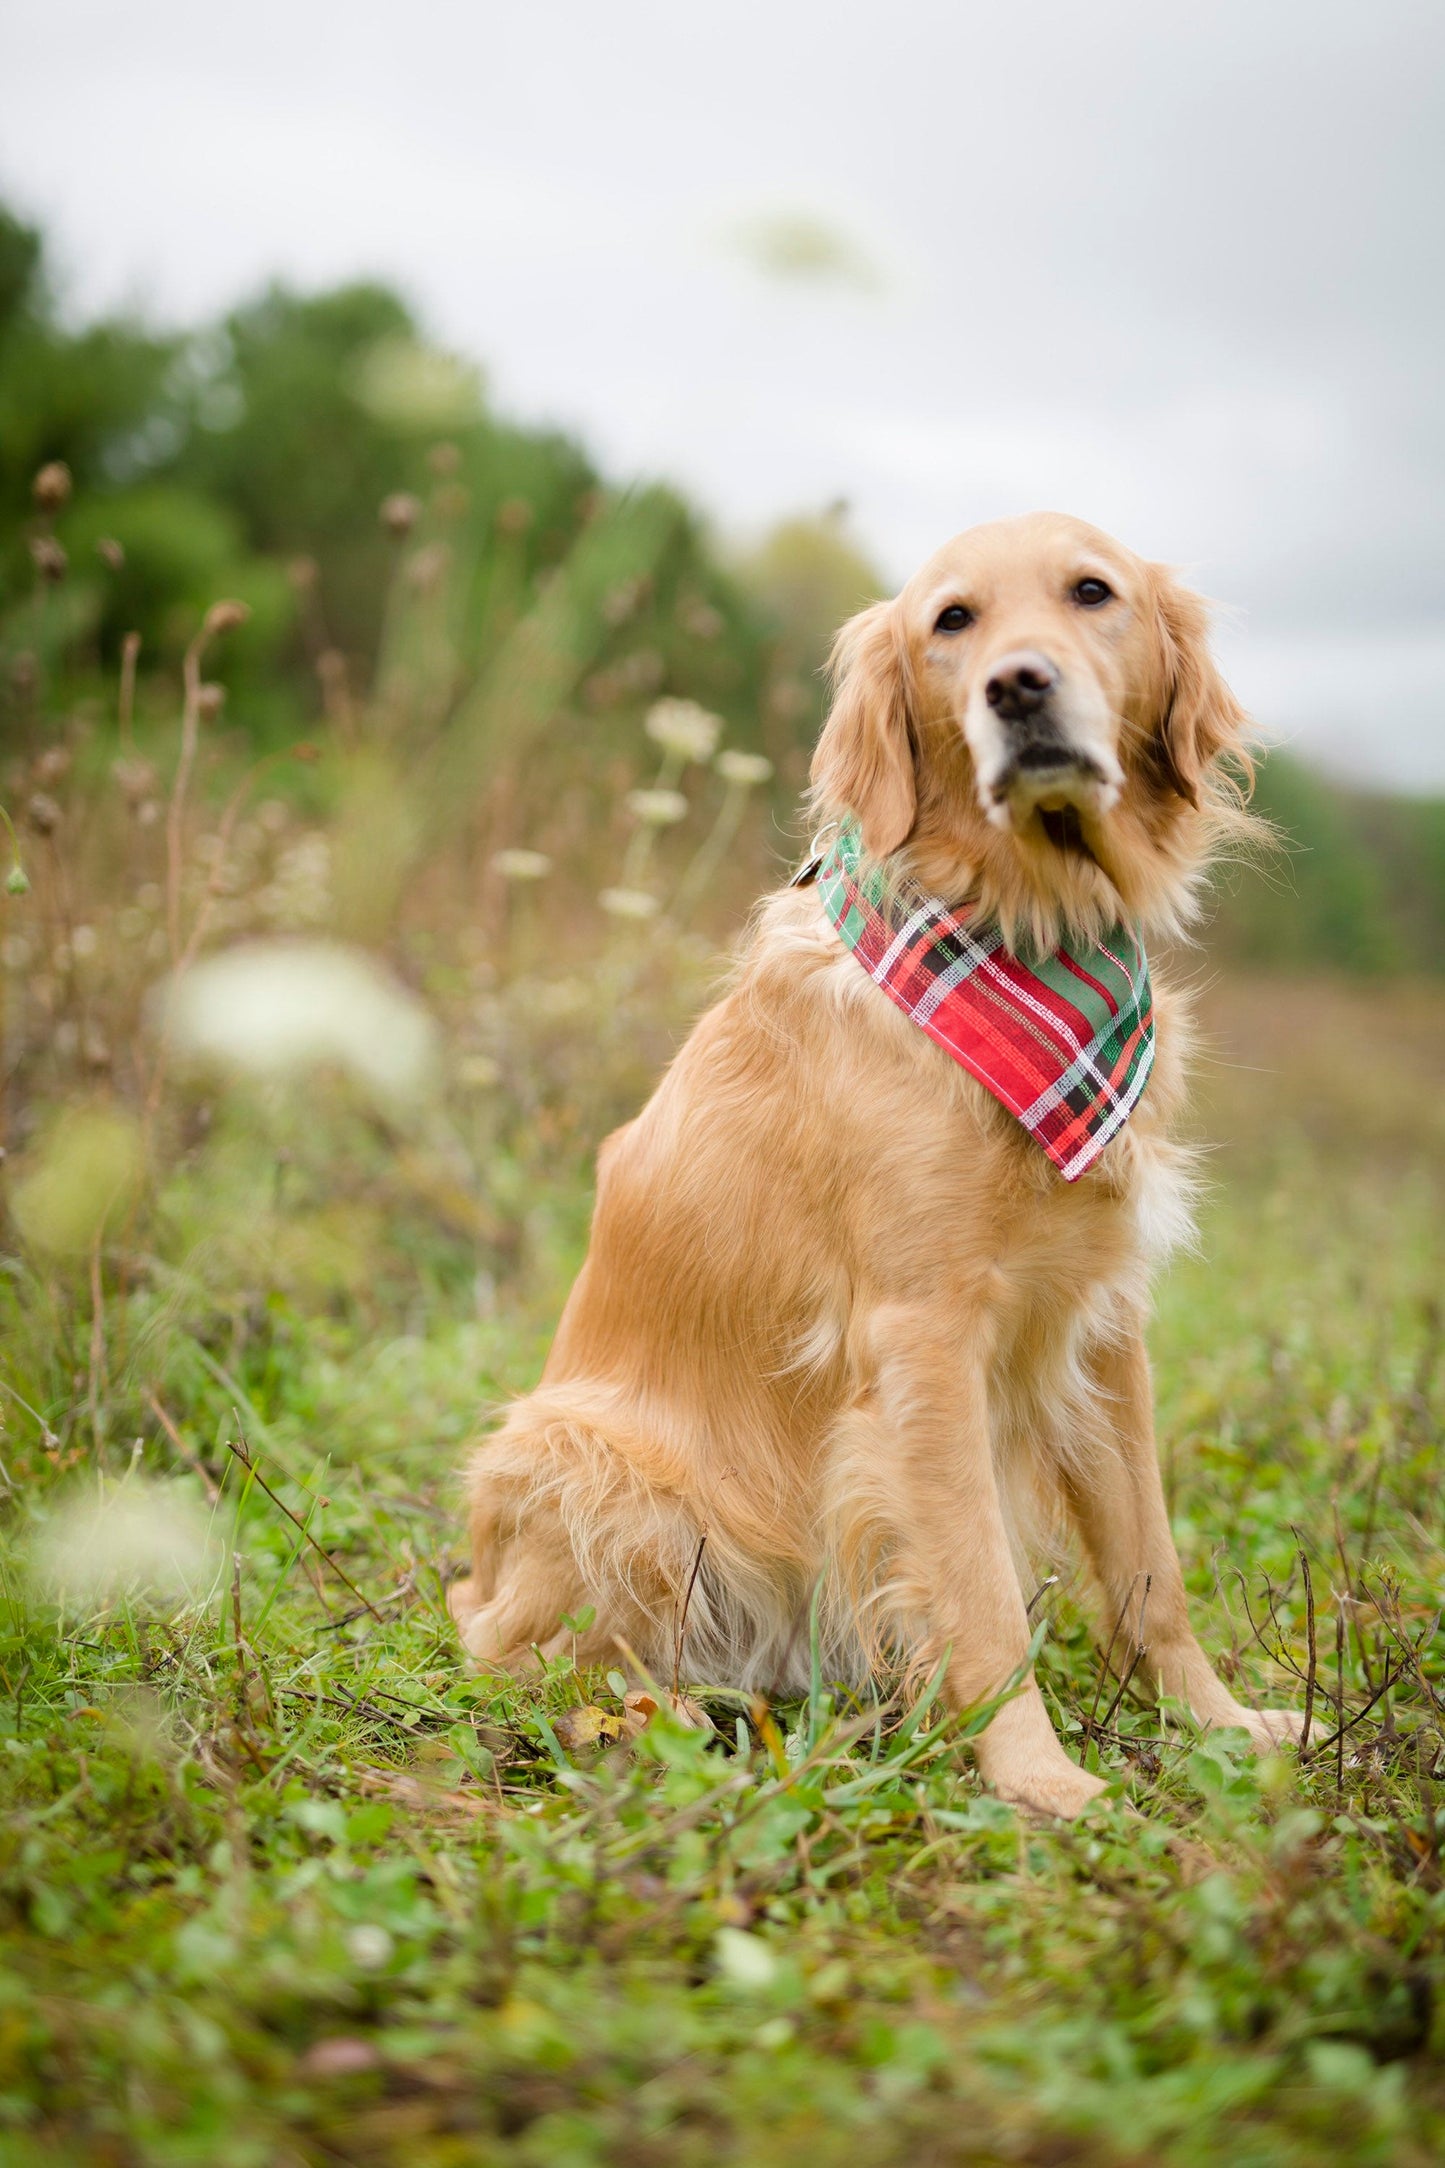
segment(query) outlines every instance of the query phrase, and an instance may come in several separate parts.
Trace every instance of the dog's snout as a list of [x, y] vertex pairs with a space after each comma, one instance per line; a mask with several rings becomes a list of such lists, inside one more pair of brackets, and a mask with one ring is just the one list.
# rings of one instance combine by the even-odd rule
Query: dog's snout
[[985, 685], [985, 696], [989, 705], [1003, 722], [1016, 722], [1035, 714], [1047, 701], [1058, 685], [1059, 673], [1047, 657], [1037, 651], [1025, 650], [1006, 655], [995, 664]]

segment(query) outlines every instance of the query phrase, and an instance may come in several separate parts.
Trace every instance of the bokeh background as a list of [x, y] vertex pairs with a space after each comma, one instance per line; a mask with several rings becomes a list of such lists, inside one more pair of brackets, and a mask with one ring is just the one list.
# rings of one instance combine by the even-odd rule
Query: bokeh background
[[[1445, 481], [1438, 379], [1445, 17], [1427, 5], [997, 6], [463, 9], [254, 1], [244, 12], [47, 0], [0, 24], [0, 803], [14, 836], [1, 907], [0, 1901], [21, 1939], [0, 2008], [0, 2121], [32, 2160], [468, 2160], [458, 2129], [523, 2161], [953, 2159], [963, 2116], [990, 2158], [1108, 2161], [1123, 2130], [1161, 2160], [1407, 2159], [1410, 2127], [1439, 2139], [1440, 1749], [1442, 1064], [1445, 1060]], [[1111, 1852], [1018, 1847], [945, 1731], [897, 1732], [885, 1812], [824, 1703], [739, 1725], [739, 1765], [673, 1744], [601, 1807], [562, 1750], [560, 1718], [619, 1727], [621, 1683], [554, 1671], [525, 1691], [461, 1673], [441, 1594], [463, 1557], [455, 1469], [485, 1407], [532, 1383], [585, 1240], [596, 1143], [638, 1107], [718, 978], [751, 904], [803, 851], [799, 806], [835, 627], [962, 525], [1051, 503], [1095, 520], [1220, 598], [1219, 649], [1267, 747], [1256, 796], [1282, 847], [1218, 869], [1197, 946], [1157, 961], [1195, 985], [1205, 1031], [1193, 1123], [1205, 1152], [1201, 1250], [1165, 1278], [1154, 1336], [1166, 1481], [1203, 1638], [1243, 1694], [1298, 1700], [1308, 1675], [1330, 1751], [1290, 1778], [1193, 1747], [1106, 1677], [1061, 1558], [1039, 1665], [1067, 1738], [1226, 1860], [1207, 1899], [1128, 1826]], [[837, 1800], [757, 1814], [743, 1866], [723, 1838], [737, 1783], [787, 1788], [827, 1741]]]
[[[320, 1019], [342, 1017], [321, 976], [370, 955], [417, 1008], [417, 1102], [458, 1093], [475, 1151], [443, 1180], [489, 1285], [528, 1253], [526, 1180], [506, 1196], [505, 1152], [556, 1166], [553, 1124], [581, 1157], [647, 1086], [755, 894], [789, 864], [832, 630], [960, 525], [1048, 502], [1079, 510], [1221, 597], [1220, 647], [1271, 751], [1258, 794], [1286, 844], [1275, 861], [1222, 869], [1194, 972], [1241, 969], [1290, 981], [1310, 1046], [1297, 1117], [1350, 1085], [1368, 1126], [1403, 1113], [1380, 1081], [1397, 1021], [1417, 1046], [1445, 926], [1445, 651], [1437, 579], [1445, 488], [1435, 378], [1442, 26], [1429, 10], [1219, 6], [1193, 18], [1141, 8], [914, 9], [886, 35], [860, 11], [741, 9], [728, 30], [645, 6], [617, 26], [570, 7], [547, 40], [497, 11], [421, 7], [403, 39], [384, 13], [258, 5], [245, 36], [161, 0], [132, 17], [64, 0], [11, 17], [0, 79], [0, 676], [8, 801], [31, 894], [7, 900], [6, 1135], [23, 1149], [51, 1103], [103, 1101], [151, 1169], [189, 1023], [160, 1024], [160, 982], [243, 940], [307, 938]], [[256, 956], [221, 1070], [253, 1028], [250, 1069], [264, 1071], [265, 957]], [[356, 1065], [318, 1026], [276, 1044], [282, 1069]]]

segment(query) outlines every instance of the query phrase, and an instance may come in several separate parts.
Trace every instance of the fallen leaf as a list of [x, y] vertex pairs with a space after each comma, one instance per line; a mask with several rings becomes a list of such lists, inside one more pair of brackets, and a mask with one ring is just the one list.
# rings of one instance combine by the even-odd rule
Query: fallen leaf
[[554, 1719], [552, 1728], [559, 1743], [568, 1753], [575, 1753], [612, 1745], [627, 1737], [632, 1728], [620, 1717], [593, 1705], [568, 1708]]
[[700, 1704], [687, 1695], [668, 1694], [663, 1701], [649, 1691], [638, 1689], [625, 1694], [624, 1700], [628, 1729], [634, 1733], [646, 1727], [662, 1709], [666, 1708], [673, 1720], [684, 1728], [708, 1731], [715, 1729], [710, 1718]]

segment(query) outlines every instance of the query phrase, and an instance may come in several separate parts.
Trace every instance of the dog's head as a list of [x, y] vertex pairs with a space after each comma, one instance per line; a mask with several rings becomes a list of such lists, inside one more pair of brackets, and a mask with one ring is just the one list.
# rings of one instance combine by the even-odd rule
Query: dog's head
[[1205, 607], [1163, 568], [1145, 562], [1099, 531], [1070, 517], [1042, 514], [971, 529], [938, 551], [894, 601], [875, 604], [843, 626], [832, 657], [836, 695], [813, 761], [814, 804], [824, 819], [851, 813], [860, 824], [866, 855], [952, 901], [974, 896], [1008, 936], [1052, 946], [1066, 929], [1091, 938], [1125, 914], [1174, 931], [1189, 917], [1192, 887], [1220, 833], [1242, 820], [1246, 719], [1209, 656]]

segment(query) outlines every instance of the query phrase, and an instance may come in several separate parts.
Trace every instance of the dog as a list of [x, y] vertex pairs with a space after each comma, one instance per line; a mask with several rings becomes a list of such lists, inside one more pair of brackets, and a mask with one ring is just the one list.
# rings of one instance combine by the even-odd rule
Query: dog
[[[1088, 958], [1122, 947], [1119, 929], [1177, 937], [1189, 927], [1210, 855], [1248, 823], [1247, 720], [1210, 659], [1205, 605], [1165, 571], [1075, 518], [1042, 514], [973, 528], [943, 547], [903, 589], [845, 624], [832, 654], [833, 700], [813, 758], [811, 811], [837, 862], [763, 900], [724, 997], [701, 1018], [642, 1113], [601, 1146], [591, 1242], [536, 1391], [517, 1401], [469, 1465], [472, 1572], [449, 1590], [464, 1647], [479, 1667], [503, 1667], [574, 1644], [583, 1661], [630, 1651], [655, 1677], [671, 1677], [680, 1630], [692, 1679], [786, 1695], [805, 1690], [815, 1629], [828, 1676], [861, 1685], [885, 1666], [915, 1680], [937, 1674], [955, 1711], [1004, 1697], [975, 1742], [979, 1772], [995, 1794], [1039, 1815], [1073, 1817], [1102, 1787], [1064, 1752], [1029, 1669], [1029, 1545], [1061, 1521], [1078, 1532], [1104, 1627], [1141, 1652], [1136, 1679], [1184, 1702], [1201, 1725], [1241, 1727], [1260, 1750], [1298, 1736], [1294, 1714], [1245, 1708], [1222, 1683], [1194, 1637], [1158, 1474], [1145, 1329], [1152, 1270], [1191, 1233], [1191, 1153], [1175, 1136], [1191, 1039], [1186, 1002], [1156, 985], [1134, 1045], [1153, 1054], [1147, 1084], [1082, 1169], [1050, 1157], [1010, 1105], [906, 1012], [841, 936], [827, 896], [901, 924], [924, 897], [952, 943], [981, 945], [997, 972], [1061, 949]], [[591, 1610], [578, 1636], [558, 1621]]]

